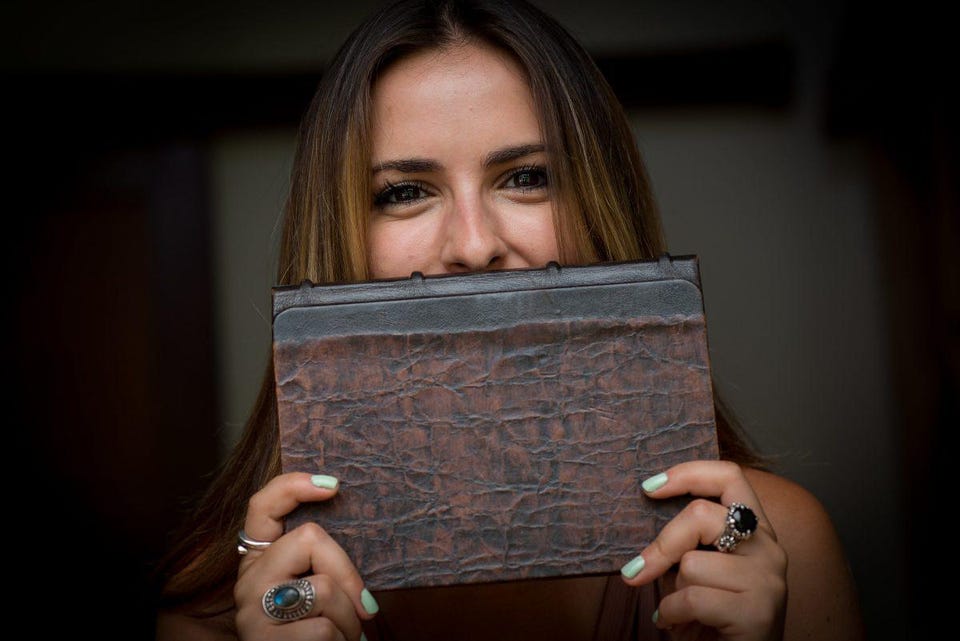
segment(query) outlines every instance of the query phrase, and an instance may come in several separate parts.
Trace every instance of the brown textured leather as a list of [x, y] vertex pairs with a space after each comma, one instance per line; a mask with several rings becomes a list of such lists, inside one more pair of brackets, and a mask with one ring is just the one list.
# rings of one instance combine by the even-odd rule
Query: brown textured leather
[[643, 548], [686, 500], [652, 501], [639, 488], [644, 479], [682, 461], [717, 457], [717, 449], [703, 312], [616, 319], [588, 318], [546, 320], [488, 329], [304, 337], [274, 341], [283, 470], [337, 475], [342, 486], [332, 501], [304, 506], [287, 519], [288, 530], [308, 520], [320, 523], [356, 563], [369, 589], [385, 589], [614, 572]]

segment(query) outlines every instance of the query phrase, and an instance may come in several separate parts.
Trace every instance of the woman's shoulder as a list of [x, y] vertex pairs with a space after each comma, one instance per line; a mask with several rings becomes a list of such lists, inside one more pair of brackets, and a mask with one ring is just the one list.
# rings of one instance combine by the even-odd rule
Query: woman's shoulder
[[753, 488], [788, 560], [787, 580], [789, 593], [786, 630], [796, 633], [790, 637], [806, 638], [802, 634], [810, 634], [810, 638], [832, 639], [837, 638], [860, 639], [863, 634], [859, 605], [854, 579], [839, 536], [827, 511], [819, 499], [801, 485], [776, 474], [751, 468], [744, 468], [745, 475]]
[[764, 510], [775, 529], [778, 522], [791, 522], [801, 520], [823, 526], [830, 523], [829, 515], [821, 502], [815, 495], [798, 483], [777, 474], [755, 468], [743, 467], [744, 473], [757, 495]]
[[753, 488], [781, 546], [788, 552], [790, 563], [802, 562], [807, 558], [818, 557], [822, 560], [831, 559], [845, 562], [841, 543], [829, 514], [819, 499], [800, 484], [776, 474], [752, 468], [744, 468], [744, 473]]
[[827, 511], [821, 502], [815, 495], [798, 483], [773, 473], [753, 468], [744, 468], [744, 473], [758, 497], [764, 511], [778, 537], [778, 540], [787, 551], [817, 550], [830, 550], [842, 556], [842, 547], [834, 525]]

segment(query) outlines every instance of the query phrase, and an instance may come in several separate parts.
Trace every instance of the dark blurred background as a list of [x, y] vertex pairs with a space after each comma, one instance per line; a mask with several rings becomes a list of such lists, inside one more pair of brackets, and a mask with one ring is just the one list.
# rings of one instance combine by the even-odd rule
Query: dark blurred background
[[[5, 553], [27, 563], [30, 586], [52, 578], [50, 615], [29, 615], [44, 637], [89, 628], [101, 638], [150, 638], [153, 633], [153, 564], [169, 543], [170, 532], [238, 435], [266, 363], [270, 337], [269, 291], [296, 128], [327, 61], [348, 32], [377, 2], [176, 2], [6, 3], [0, 11], [5, 106], [7, 270], [12, 293], [10, 462], [12, 509]], [[956, 51], [944, 12], [927, 3], [749, 1], [623, 2], [539, 2], [588, 46], [630, 113], [660, 201], [672, 253], [700, 254], [714, 368], [720, 386], [763, 451], [781, 457], [780, 471], [817, 493], [837, 523], [859, 585], [871, 639], [925, 639], [950, 611], [934, 587], [952, 533], [933, 517], [950, 512], [946, 470], [953, 459], [945, 435], [958, 426], [960, 283], [958, 268]]]

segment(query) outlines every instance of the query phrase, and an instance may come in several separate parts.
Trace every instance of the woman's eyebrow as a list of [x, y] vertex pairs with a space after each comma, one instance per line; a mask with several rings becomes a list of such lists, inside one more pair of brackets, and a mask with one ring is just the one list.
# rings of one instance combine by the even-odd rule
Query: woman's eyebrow
[[494, 151], [489, 154], [484, 161], [483, 166], [487, 168], [494, 165], [506, 163], [526, 156], [545, 151], [545, 146], [541, 143], [527, 144], [509, 147]]
[[426, 159], [415, 158], [411, 159], [402, 159], [386, 161], [373, 166], [373, 174], [387, 170], [396, 170], [403, 173], [421, 173], [439, 171], [443, 169], [442, 165], [438, 161]]
[[[435, 160], [420, 158], [410, 158], [385, 161], [374, 165], [372, 169], [373, 174], [388, 170], [394, 170], [404, 173], [423, 173], [439, 171], [443, 170], [443, 165]], [[489, 153], [484, 160], [483, 164], [484, 168], [509, 162], [533, 154], [543, 152], [546, 147], [541, 143], [532, 143], [503, 148]]]

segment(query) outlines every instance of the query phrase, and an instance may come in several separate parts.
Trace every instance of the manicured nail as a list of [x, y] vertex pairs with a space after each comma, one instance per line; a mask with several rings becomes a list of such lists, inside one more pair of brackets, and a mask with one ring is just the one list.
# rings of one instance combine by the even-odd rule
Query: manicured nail
[[364, 633], [362, 631], [361, 634], [360, 641], [367, 641], [367, 639]]
[[661, 473], [649, 478], [642, 483], [642, 487], [645, 492], [651, 493], [663, 487], [667, 483], [668, 479], [666, 473]]
[[320, 474], [311, 476], [311, 481], [313, 485], [319, 488], [330, 489], [336, 489], [338, 483], [338, 479], [334, 477], [326, 475], [318, 475]]
[[659, 609], [656, 609], [653, 614], [652, 617], [652, 621], [655, 625], [658, 621], [659, 617]]
[[642, 571], [645, 565], [645, 561], [642, 555], [638, 555], [622, 567], [621, 570], [622, 575], [628, 579], [632, 579], [641, 571]]
[[365, 588], [361, 591], [361, 604], [368, 614], [373, 615], [379, 611], [379, 605], [371, 593]]

